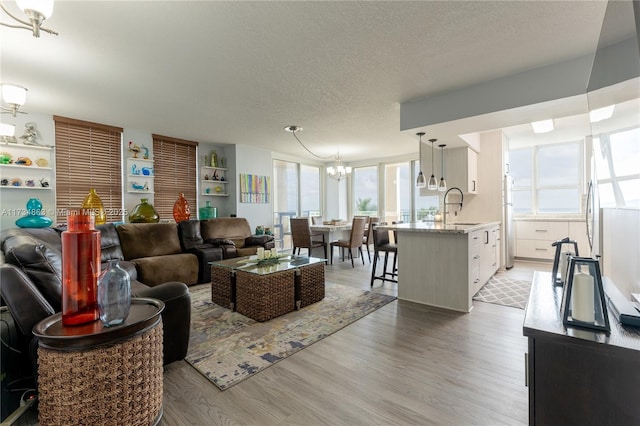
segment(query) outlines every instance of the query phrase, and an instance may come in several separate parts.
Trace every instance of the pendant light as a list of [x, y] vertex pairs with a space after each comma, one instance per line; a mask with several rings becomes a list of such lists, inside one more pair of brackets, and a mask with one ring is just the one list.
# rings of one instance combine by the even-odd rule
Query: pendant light
[[444, 164], [444, 147], [446, 147], [446, 144], [440, 144], [439, 146], [441, 149], [442, 169], [442, 175], [440, 179], [438, 187], [438, 191], [443, 192], [447, 190], [447, 185], [444, 177], [445, 173]]
[[438, 140], [436, 139], [432, 139], [428, 140], [430, 141], [432, 145], [431, 150], [432, 174], [430, 178], [427, 186], [428, 190], [434, 191], [438, 189], [438, 183], [435, 177], [434, 172], [434, 142]]
[[422, 188], [426, 187], [426, 180], [423, 173], [421, 169], [422, 167], [422, 145], [421, 138], [426, 134], [423, 132], [419, 132], [415, 134], [420, 137], [419, 144], [419, 156], [420, 170], [416, 180], [416, 187], [418, 188]]

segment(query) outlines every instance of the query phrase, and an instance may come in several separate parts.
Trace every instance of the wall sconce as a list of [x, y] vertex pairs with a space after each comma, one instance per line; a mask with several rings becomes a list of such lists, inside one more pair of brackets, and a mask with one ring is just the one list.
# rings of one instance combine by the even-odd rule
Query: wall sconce
[[10, 124], [2, 123], [0, 123], [0, 142], [5, 143], [9, 142], [14, 143], [16, 143], [15, 132], [15, 126]]
[[[556, 248], [552, 272], [553, 285], [563, 285], [566, 281], [566, 275], [568, 264], [568, 260], [570, 256], [579, 256], [578, 247], [577, 242], [569, 239], [569, 237], [565, 237], [564, 239], [553, 242], [551, 246]], [[563, 251], [565, 245], [573, 245], [573, 251], [567, 250]], [[557, 276], [559, 272], [561, 276]]]
[[48, 19], [52, 15], [54, 0], [16, 0], [16, 4], [29, 20], [28, 22], [18, 18], [9, 12], [6, 8], [3, 3], [0, 2], [0, 8], [10, 17], [22, 25], [9, 24], [0, 22], [0, 25], [15, 28], [31, 30], [34, 37], [39, 38], [41, 30], [54, 35], [58, 35], [58, 33], [52, 30], [44, 28], [41, 26], [44, 20]]
[[602, 279], [598, 260], [592, 258], [570, 257], [567, 275], [567, 282], [564, 288], [561, 309], [561, 314], [564, 326], [573, 326], [595, 330], [610, 332], [610, 326]]
[[0, 107], [3, 113], [11, 113], [14, 118], [18, 112], [23, 113], [18, 109], [25, 104], [26, 100], [26, 96], [27, 90], [25, 87], [15, 84], [3, 83], [1, 86], [1, 90], [2, 98], [5, 103], [9, 105], [9, 107]]

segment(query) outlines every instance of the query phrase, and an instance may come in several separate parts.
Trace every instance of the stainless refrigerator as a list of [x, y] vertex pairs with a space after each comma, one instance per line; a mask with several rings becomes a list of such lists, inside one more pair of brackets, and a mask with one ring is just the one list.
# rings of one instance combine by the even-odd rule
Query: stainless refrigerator
[[508, 269], [512, 268], [514, 264], [515, 250], [515, 236], [513, 220], [512, 189], [513, 183], [513, 178], [508, 174], [504, 174], [503, 195], [503, 206], [504, 210], [503, 214], [504, 240], [505, 268]]

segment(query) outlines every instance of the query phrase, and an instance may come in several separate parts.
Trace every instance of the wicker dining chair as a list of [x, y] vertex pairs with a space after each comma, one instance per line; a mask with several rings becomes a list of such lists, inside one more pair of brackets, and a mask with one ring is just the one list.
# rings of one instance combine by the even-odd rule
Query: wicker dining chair
[[[348, 249], [349, 255], [351, 259], [352, 267], [355, 267], [354, 262], [353, 249], [357, 249], [364, 265], [364, 258], [362, 248], [364, 235], [365, 225], [367, 221], [367, 217], [354, 217], [352, 223], [349, 240], [339, 240], [330, 242], [330, 252], [331, 265], [333, 262], [333, 247], [340, 247], [343, 249]], [[344, 250], [343, 252], [343, 262], [344, 260]]]
[[[324, 251], [324, 258], [327, 259], [327, 247], [324, 238], [324, 234], [312, 234], [310, 229], [309, 218], [307, 217], [302, 217], [298, 218], [290, 218], [290, 225], [292, 237], [292, 243], [293, 247], [292, 254], [296, 254], [296, 249], [300, 255], [300, 248], [308, 248], [308, 256], [311, 256], [312, 248], [323, 247]], [[317, 239], [318, 236], [322, 239]]]

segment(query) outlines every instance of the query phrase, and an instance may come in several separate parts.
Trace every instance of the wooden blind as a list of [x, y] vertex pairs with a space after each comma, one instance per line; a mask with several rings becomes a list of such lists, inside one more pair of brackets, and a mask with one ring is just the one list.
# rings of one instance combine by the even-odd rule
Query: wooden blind
[[197, 147], [198, 143], [159, 135], [153, 135], [153, 151], [155, 176], [154, 181], [154, 205], [159, 215], [161, 220], [173, 220], [173, 205], [179, 196], [182, 191], [191, 208], [192, 217], [196, 218], [197, 194], [196, 186], [197, 182]]
[[89, 192], [90, 188], [94, 188], [101, 199], [107, 214], [107, 222], [123, 221], [122, 180], [121, 164], [122, 160], [122, 128], [72, 119], [58, 116], [54, 116], [55, 127], [56, 175], [56, 196], [57, 218], [58, 223], [66, 222], [65, 210], [72, 208], [80, 208], [84, 199]]

